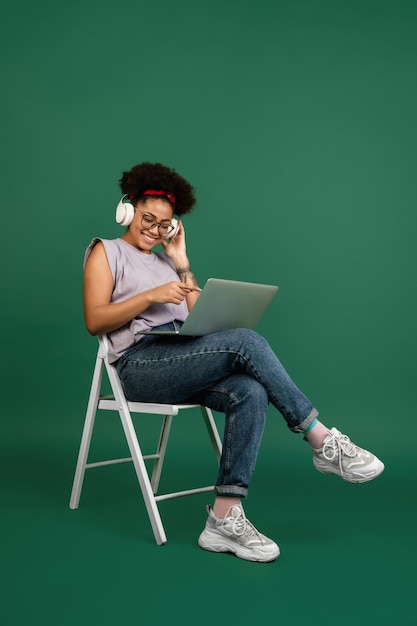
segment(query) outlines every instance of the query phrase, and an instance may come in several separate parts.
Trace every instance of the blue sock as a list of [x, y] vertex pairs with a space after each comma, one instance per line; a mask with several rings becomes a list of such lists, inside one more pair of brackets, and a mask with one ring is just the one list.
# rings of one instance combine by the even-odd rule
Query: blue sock
[[308, 433], [313, 428], [315, 427], [318, 422], [317, 418], [304, 430], [304, 434]]

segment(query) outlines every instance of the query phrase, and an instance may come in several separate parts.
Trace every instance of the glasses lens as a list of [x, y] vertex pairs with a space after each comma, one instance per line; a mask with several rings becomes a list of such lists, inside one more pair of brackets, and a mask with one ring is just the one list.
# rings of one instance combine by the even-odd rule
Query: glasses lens
[[141, 223], [144, 228], [151, 229], [158, 225], [158, 231], [161, 236], [165, 236], [169, 234], [174, 228], [172, 224], [167, 222], [168, 223], [158, 223], [155, 219], [155, 217], [149, 214], [144, 213], [142, 216]]
[[156, 223], [155, 219], [151, 216], [147, 214], [142, 214], [142, 225], [147, 228], [151, 228], [156, 225]]
[[170, 224], [160, 224], [159, 227], [159, 233], [162, 235], [166, 235], [170, 233], [173, 229], [173, 226]]

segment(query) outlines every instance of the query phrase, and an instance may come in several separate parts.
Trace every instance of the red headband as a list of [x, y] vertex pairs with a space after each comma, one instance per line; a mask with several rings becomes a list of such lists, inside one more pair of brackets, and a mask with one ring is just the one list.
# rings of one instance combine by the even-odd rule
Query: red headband
[[168, 193], [164, 191], [156, 190], [147, 190], [143, 192], [143, 195], [163, 195], [167, 197], [175, 207], [175, 195], [172, 193]]

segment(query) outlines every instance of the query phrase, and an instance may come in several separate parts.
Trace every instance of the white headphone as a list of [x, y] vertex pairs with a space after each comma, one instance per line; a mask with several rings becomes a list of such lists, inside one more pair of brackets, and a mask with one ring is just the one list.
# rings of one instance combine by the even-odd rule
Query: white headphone
[[[134, 206], [130, 202], [126, 202], [123, 200], [129, 196], [126, 193], [121, 199], [118, 204], [116, 210], [116, 222], [123, 226], [129, 226], [132, 221], [134, 216], [135, 210]], [[174, 228], [166, 237], [166, 239], [172, 238], [177, 234], [179, 227], [178, 221], [173, 218], [171, 222]]]
[[133, 205], [129, 202], [124, 202], [124, 199], [128, 197], [128, 194], [124, 194], [118, 204], [116, 210], [116, 222], [124, 226], [129, 226], [133, 219], [135, 210]]

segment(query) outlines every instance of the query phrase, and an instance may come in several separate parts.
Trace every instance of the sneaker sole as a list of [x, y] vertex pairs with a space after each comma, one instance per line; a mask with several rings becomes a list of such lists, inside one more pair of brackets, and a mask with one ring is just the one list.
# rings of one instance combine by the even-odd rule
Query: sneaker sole
[[198, 540], [198, 545], [205, 550], [218, 553], [231, 553], [239, 558], [255, 562], [271, 562], [277, 559], [280, 553], [278, 546], [276, 546], [270, 554], [266, 554], [256, 548], [250, 549], [228, 541], [227, 538], [219, 536], [217, 533], [212, 533], [205, 531], [203, 531]]
[[334, 466], [334, 469], [329, 467], [327, 464], [321, 464], [319, 460], [313, 459], [313, 463], [317, 471], [323, 474], [332, 475], [336, 475], [340, 477], [347, 482], [358, 484], [368, 482], [375, 479], [383, 472], [385, 468], [382, 461], [372, 475], [358, 476], [350, 476], [341, 472], [340, 468], [338, 466]]

